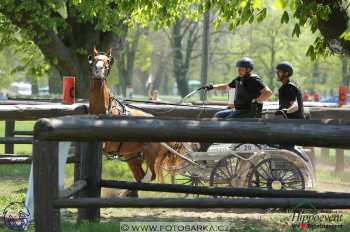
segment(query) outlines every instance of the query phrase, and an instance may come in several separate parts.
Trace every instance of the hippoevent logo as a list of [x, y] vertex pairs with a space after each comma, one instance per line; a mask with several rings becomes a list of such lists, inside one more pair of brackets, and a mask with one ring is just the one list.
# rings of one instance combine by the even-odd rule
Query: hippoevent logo
[[290, 220], [293, 231], [302, 231], [311, 230], [315, 229], [322, 228], [328, 229], [332, 231], [335, 229], [343, 227], [342, 221], [344, 216], [338, 211], [332, 210], [323, 210], [317, 209], [312, 203], [306, 202], [302, 202], [292, 209], [288, 210], [289, 213], [291, 213]]
[[12, 202], [4, 209], [3, 213], [3, 217], [4, 223], [9, 229], [17, 231], [22, 231], [26, 230], [29, 225], [30, 221], [29, 220], [30, 213], [27, 207], [26, 208], [23, 202]]

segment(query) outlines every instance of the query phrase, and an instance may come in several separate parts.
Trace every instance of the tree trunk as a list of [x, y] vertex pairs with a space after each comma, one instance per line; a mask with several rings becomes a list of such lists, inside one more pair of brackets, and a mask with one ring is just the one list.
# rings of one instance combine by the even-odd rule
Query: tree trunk
[[335, 172], [339, 174], [340, 174], [344, 172], [344, 150], [342, 149], [336, 149], [336, 159]]
[[[202, 50], [202, 57], [201, 76], [201, 85], [203, 86], [208, 84], [208, 68], [209, 48], [209, 40], [210, 20], [210, 12], [208, 11], [204, 13], [203, 18], [203, 25], [204, 23], [203, 30]], [[207, 100], [207, 96], [203, 91], [200, 97], [202, 101], [203, 101]]]
[[343, 57], [342, 55], [342, 85], [348, 86], [349, 73], [348, 72], [349, 67], [348, 66], [348, 57], [344, 55]]
[[276, 41], [275, 36], [272, 36], [271, 39], [271, 55], [270, 72], [270, 76], [269, 89], [270, 87], [273, 92], [274, 90], [275, 75], [276, 57]]
[[32, 77], [31, 80], [31, 84], [32, 96], [38, 96], [39, 90], [38, 78], [36, 77]]
[[330, 149], [328, 148], [321, 148], [321, 159], [324, 161], [328, 161], [330, 158]]
[[164, 57], [160, 57], [159, 64], [156, 71], [154, 80], [153, 81], [153, 89], [158, 90], [161, 84], [163, 79], [166, 72], [167, 66], [166, 59]]
[[[317, 26], [320, 32], [327, 42], [330, 49], [336, 52], [344, 53], [348, 55], [350, 54], [350, 42], [340, 36], [348, 29], [348, 25], [349, 17], [347, 11], [343, 6], [336, 1], [323, 0], [319, 0], [317, 4], [323, 4], [329, 7], [331, 11], [330, 15], [324, 19], [320, 18], [317, 23]], [[314, 4], [314, 1], [303, 0], [306, 8], [308, 6], [305, 4]], [[339, 44], [340, 46], [340, 52], [338, 47], [338, 45], [335, 46], [331, 44]]]
[[78, 65], [79, 67], [79, 72], [76, 76], [76, 96], [80, 98], [88, 98], [90, 82], [92, 78], [92, 73], [87, 61], [87, 57], [85, 56], [80, 56]]
[[311, 81], [313, 82], [311, 83], [313, 87], [317, 84], [316, 83], [320, 81], [321, 77], [320, 64], [318, 60], [316, 60], [313, 65], [313, 75]]
[[181, 96], [182, 97], [186, 96], [188, 94], [189, 90], [188, 82], [187, 79], [178, 79], [176, 80], [179, 92]]
[[180, 95], [183, 97], [187, 95], [189, 91], [189, 89], [187, 77], [189, 70], [192, 57], [192, 51], [198, 37], [196, 34], [198, 32], [197, 27], [198, 23], [189, 22], [188, 29], [186, 53], [184, 56], [183, 51], [183, 41], [185, 32], [181, 32], [182, 25], [184, 20], [177, 19], [172, 29], [172, 35], [171, 42], [174, 58], [173, 60], [174, 74]]
[[121, 83], [123, 96], [126, 96], [126, 89], [127, 87], [132, 85], [132, 81], [134, 72], [134, 68], [135, 58], [139, 42], [140, 36], [141, 38], [142, 33], [141, 29], [137, 26], [133, 35], [132, 42], [130, 43], [126, 41], [125, 44], [124, 50], [120, 53], [119, 58], [119, 62], [117, 63], [119, 76]]
[[49, 90], [50, 94], [62, 94], [62, 77], [61, 77], [59, 72], [58, 71], [54, 66], [51, 66], [49, 72], [48, 76], [49, 76], [48, 80]]
[[163, 94], [165, 95], [169, 95], [169, 77], [168, 73], [166, 73], [164, 74], [163, 87]]

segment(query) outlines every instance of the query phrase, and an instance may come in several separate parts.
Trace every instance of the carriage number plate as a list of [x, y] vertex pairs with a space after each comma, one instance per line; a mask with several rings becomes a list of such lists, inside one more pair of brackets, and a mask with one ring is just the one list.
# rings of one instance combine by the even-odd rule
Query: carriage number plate
[[243, 152], [252, 152], [257, 150], [257, 149], [256, 145], [252, 144], [243, 144], [237, 148], [236, 151]]

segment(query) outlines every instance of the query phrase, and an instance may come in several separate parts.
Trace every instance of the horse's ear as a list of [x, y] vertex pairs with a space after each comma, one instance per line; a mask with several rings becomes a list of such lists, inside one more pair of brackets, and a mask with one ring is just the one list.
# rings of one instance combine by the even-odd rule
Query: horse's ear
[[93, 63], [93, 59], [94, 59], [92, 55], [88, 55], [88, 61], [89, 65], [92, 65]]
[[96, 48], [94, 46], [93, 51], [93, 55], [96, 56], [98, 55], [98, 52]]
[[106, 55], [110, 57], [112, 56], [112, 48], [110, 48], [106, 51]]

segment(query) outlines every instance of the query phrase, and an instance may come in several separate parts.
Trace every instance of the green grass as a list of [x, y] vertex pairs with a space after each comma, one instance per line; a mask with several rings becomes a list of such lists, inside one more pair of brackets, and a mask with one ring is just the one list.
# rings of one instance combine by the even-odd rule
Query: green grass
[[[18, 121], [17, 120], [15, 129], [17, 130], [26, 131], [32, 131], [35, 122], [33, 121]], [[31, 154], [32, 152], [32, 145], [26, 144], [19, 144], [14, 146], [14, 150], [15, 154]], [[0, 136], [4, 137], [5, 125], [4, 121], [3, 120], [1, 123], [0, 121]], [[3, 154], [4, 152], [4, 145], [0, 145], [0, 153]], [[26, 137], [24, 136], [16, 136], [19, 137]]]

